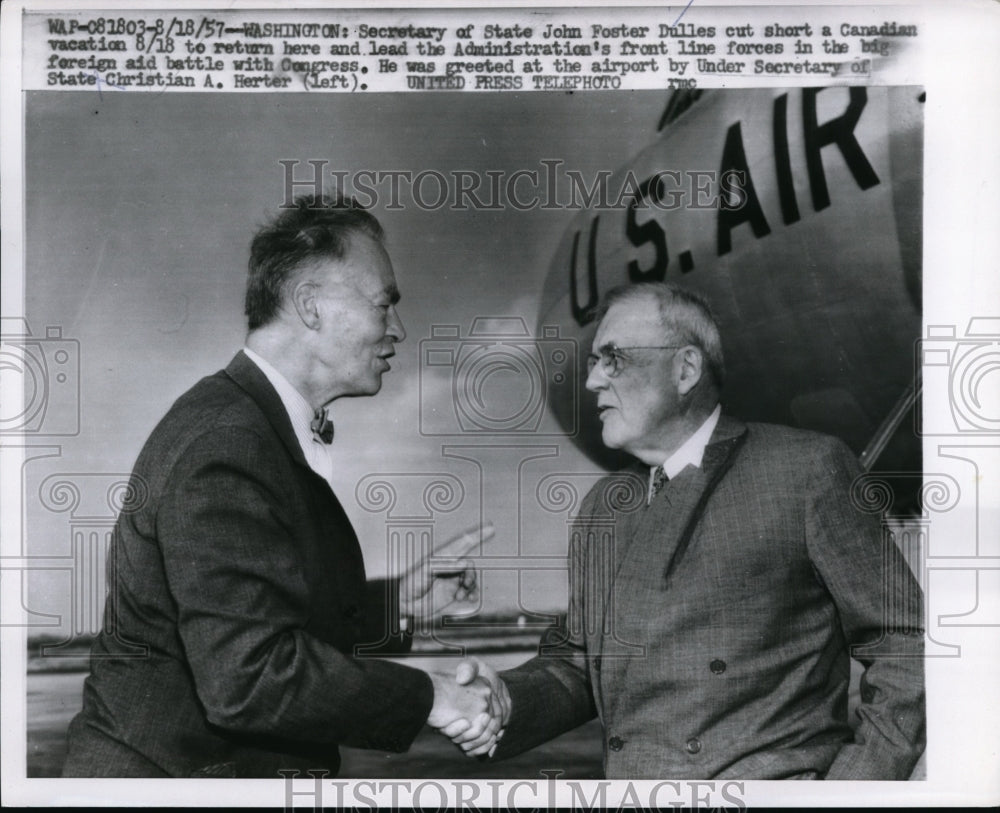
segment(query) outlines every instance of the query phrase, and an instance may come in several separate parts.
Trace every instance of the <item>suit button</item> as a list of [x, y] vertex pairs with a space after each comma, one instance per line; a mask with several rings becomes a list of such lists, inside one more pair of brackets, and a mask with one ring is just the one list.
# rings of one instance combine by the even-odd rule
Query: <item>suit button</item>
[[597, 655], [594, 659], [594, 662], [593, 666], [595, 671], [600, 672], [602, 664], [601, 663], [601, 657]]
[[624, 746], [624, 740], [616, 736], [612, 736], [608, 742], [608, 746], [611, 750], [616, 752], [621, 750]]
[[718, 675], [723, 673], [726, 671], [727, 665], [724, 660], [718, 659], [714, 659], [710, 664], [710, 669], [712, 673]]
[[343, 612], [345, 617], [349, 620], [353, 620], [357, 619], [360, 615], [360, 608], [355, 604], [350, 604], [345, 607]]
[[702, 744], [698, 738], [692, 738], [687, 741], [685, 746], [686, 750], [689, 754], [695, 754], [699, 753], [702, 748]]

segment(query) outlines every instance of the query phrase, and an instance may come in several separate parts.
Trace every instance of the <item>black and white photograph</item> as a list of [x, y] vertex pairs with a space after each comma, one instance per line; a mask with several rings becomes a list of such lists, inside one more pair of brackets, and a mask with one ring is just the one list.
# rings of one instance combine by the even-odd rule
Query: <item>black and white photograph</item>
[[[995, 155], [998, 14], [974, 2], [949, 19], [929, 5], [377, 8], [90, 4], [72, 8], [29, 0], [4, 8], [2, 394], [3, 777], [7, 799], [22, 805], [193, 805], [534, 808], [996, 804], [997, 708], [988, 699], [999, 668], [1000, 335]], [[977, 72], [960, 84], [942, 68], [946, 48]]]

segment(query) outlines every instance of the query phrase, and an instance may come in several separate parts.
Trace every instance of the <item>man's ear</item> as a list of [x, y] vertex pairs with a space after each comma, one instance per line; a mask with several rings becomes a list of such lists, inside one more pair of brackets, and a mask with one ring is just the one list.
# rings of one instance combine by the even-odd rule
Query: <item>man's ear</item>
[[292, 290], [290, 300], [299, 318], [306, 327], [312, 330], [317, 330], [320, 325], [319, 300], [319, 284], [311, 280], [305, 279], [296, 284]]
[[704, 358], [700, 349], [690, 345], [683, 348], [676, 356], [680, 366], [678, 384], [678, 391], [681, 396], [686, 395], [696, 387], [702, 378], [703, 372]]

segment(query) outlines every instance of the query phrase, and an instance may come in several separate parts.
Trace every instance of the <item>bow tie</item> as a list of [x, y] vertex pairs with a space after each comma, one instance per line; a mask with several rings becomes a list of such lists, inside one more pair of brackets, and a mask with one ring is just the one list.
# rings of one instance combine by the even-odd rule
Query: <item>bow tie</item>
[[653, 474], [652, 487], [652, 496], [655, 497], [663, 488], [669, 479], [662, 465], [655, 467]]
[[328, 415], [326, 408], [320, 408], [316, 410], [313, 420], [310, 425], [312, 431], [320, 441], [326, 444], [331, 444], [334, 436], [334, 426]]

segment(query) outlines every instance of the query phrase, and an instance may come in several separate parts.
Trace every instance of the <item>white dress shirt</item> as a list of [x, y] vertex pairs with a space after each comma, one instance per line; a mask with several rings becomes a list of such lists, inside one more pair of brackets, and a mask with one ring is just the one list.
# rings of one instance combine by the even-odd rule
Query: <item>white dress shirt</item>
[[315, 412], [302, 395], [281, 373], [263, 358], [245, 346], [243, 350], [247, 357], [257, 365], [277, 392], [287, 413], [299, 444], [310, 468], [328, 482], [332, 489], [333, 463], [330, 445], [322, 442], [312, 430], [311, 425]]
[[[668, 478], [674, 478], [689, 464], [697, 468], [701, 467], [705, 449], [718, 422], [721, 414], [721, 405], [716, 405], [715, 409], [703, 423], [678, 449], [663, 462], [662, 467]], [[650, 467], [647, 504], [652, 498], [653, 492], [653, 483], [657, 467]]]

